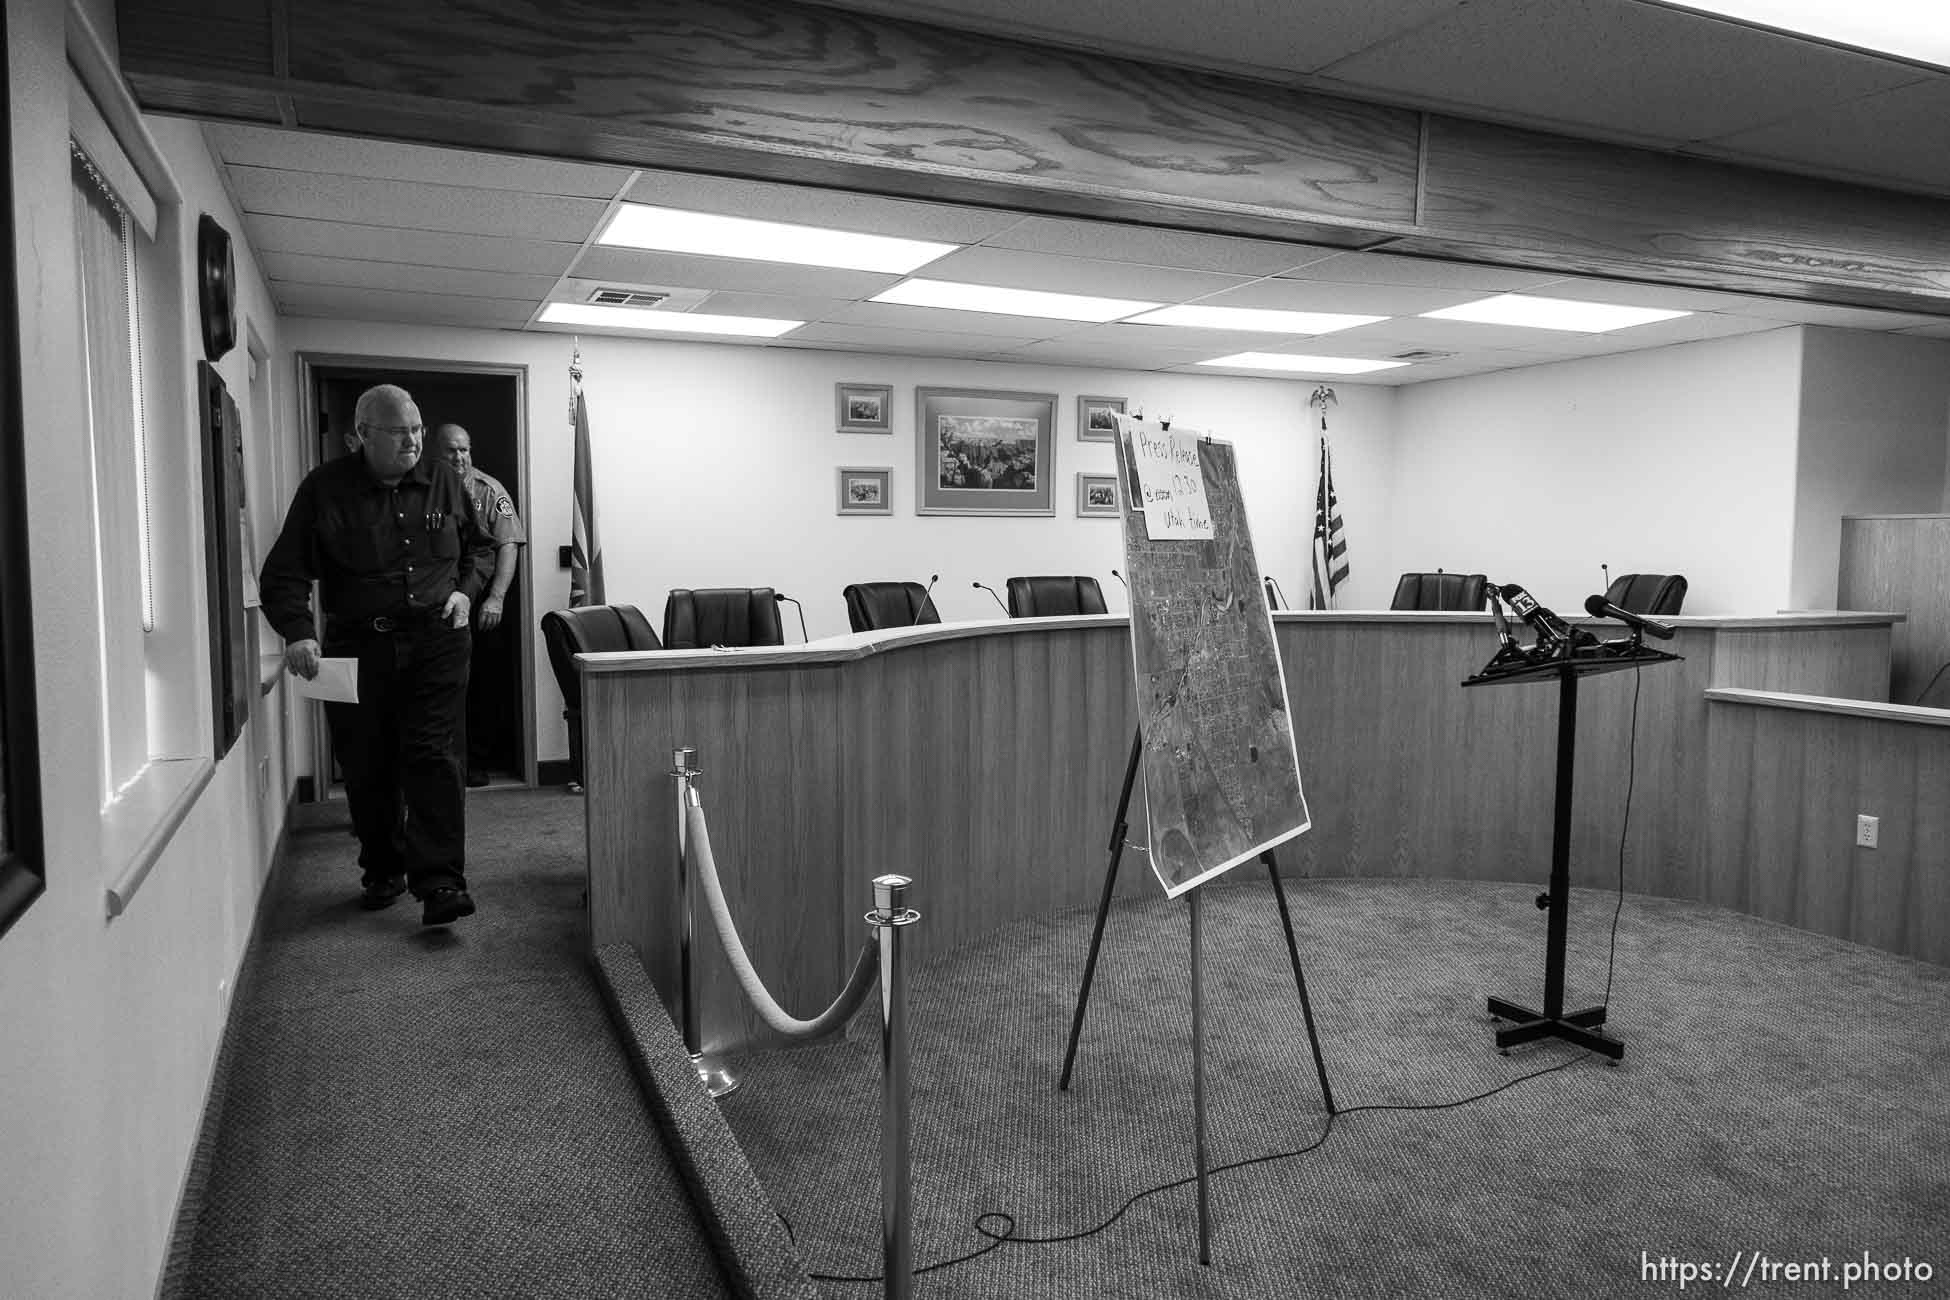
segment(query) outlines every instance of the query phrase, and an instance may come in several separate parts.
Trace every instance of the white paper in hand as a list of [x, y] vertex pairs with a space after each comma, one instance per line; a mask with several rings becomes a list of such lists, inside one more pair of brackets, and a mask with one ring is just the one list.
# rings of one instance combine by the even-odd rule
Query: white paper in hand
[[349, 657], [320, 657], [318, 676], [309, 680], [292, 673], [291, 678], [299, 696], [333, 702], [358, 703], [358, 659]]

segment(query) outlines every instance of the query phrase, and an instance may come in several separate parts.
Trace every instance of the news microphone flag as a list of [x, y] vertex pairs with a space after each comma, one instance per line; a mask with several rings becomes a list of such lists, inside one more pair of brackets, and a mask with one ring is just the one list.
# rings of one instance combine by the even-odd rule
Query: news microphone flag
[[601, 550], [597, 529], [588, 415], [583, 389], [579, 346], [571, 361], [571, 417], [574, 439], [574, 461], [570, 607], [606, 604]]
[[1333, 609], [1336, 590], [1349, 577], [1344, 526], [1337, 495], [1332, 482], [1331, 457], [1325, 430], [1325, 412], [1323, 406], [1319, 476], [1312, 548], [1312, 581], [1308, 607], [1315, 609]]

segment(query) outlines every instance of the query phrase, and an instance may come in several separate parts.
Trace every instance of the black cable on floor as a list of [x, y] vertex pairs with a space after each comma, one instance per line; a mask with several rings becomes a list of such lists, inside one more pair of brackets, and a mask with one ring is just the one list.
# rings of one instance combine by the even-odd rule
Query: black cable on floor
[[[953, 1267], [982, 1257], [1006, 1243], [1025, 1245], [1061, 1244], [1094, 1236], [1110, 1227], [1141, 1199], [1198, 1182], [1197, 1174], [1149, 1188], [1130, 1196], [1111, 1216], [1098, 1225], [1077, 1232], [1047, 1237], [1023, 1237], [1015, 1234], [1016, 1221], [1013, 1215], [999, 1211], [984, 1212], [974, 1219], [974, 1231], [990, 1240], [987, 1245], [963, 1255], [913, 1269], [916, 1276]], [[1298, 1157], [1313, 1152], [1326, 1142], [1338, 1117], [1365, 1111], [1434, 1111], [1451, 1109], [1481, 1101], [1516, 1085], [1595, 1058], [1595, 1053], [1587, 1053], [1508, 1081], [1482, 1093], [1450, 1102], [1433, 1103], [1371, 1104], [1343, 1108], [1329, 1114], [1320, 1136], [1305, 1146], [1233, 1162], [1206, 1170], [1207, 1177], [1246, 1167]], [[808, 1273], [811, 1280], [847, 1283], [875, 1283], [883, 1280], [883, 1275], [840, 1275]], [[790, 1223], [780, 1216], [790, 1238], [793, 1234]], [[1002, 1228], [989, 1227], [990, 1220], [1001, 1220]]]
[[1619, 838], [1617, 885], [1617, 902], [1611, 927], [1605, 994], [1600, 1004], [1608, 1010], [1615, 966], [1616, 939], [1624, 895], [1626, 839], [1635, 778], [1636, 746], [1636, 728], [1639, 712], [1639, 697], [1642, 674], [1642, 666], [1634, 662], [1634, 688], [1628, 745], [1628, 780]]

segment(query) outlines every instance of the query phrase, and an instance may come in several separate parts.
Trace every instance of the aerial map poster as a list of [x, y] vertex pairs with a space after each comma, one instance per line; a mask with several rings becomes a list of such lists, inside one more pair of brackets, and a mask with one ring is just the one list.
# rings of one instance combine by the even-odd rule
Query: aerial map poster
[[1125, 485], [1123, 520], [1151, 865], [1168, 895], [1174, 897], [1308, 829], [1310, 822], [1301, 786], [1285, 684], [1239, 486], [1233, 446], [1153, 422], [1118, 415], [1120, 469]]

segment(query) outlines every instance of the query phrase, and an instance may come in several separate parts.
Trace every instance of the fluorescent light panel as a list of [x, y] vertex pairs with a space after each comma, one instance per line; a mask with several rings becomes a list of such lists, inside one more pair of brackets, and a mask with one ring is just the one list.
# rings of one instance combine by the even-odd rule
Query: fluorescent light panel
[[1808, 37], [1817, 41], [1843, 45], [1950, 68], [1950, 10], [1939, 0], [1760, 0], [1666, 0], [1673, 7], [1717, 15]]
[[597, 238], [600, 244], [739, 259], [904, 274], [957, 249], [958, 245], [695, 212], [637, 204], [623, 204]]
[[1190, 305], [1168, 307], [1132, 318], [1126, 323], [1310, 335], [1318, 335], [1383, 321], [1388, 317], [1346, 314]]
[[1504, 294], [1452, 307], [1422, 313], [1422, 317], [1575, 332], [1600, 333], [1690, 315], [1688, 311], [1636, 307], [1515, 294]]
[[1406, 366], [1407, 362], [1341, 357], [1329, 357], [1253, 352], [1245, 352], [1198, 362], [1199, 365], [1270, 370], [1274, 371], [1331, 374], [1359, 374]]
[[802, 325], [803, 321], [766, 318], [689, 313], [639, 308], [556, 302], [547, 305], [538, 320], [545, 323], [593, 326], [663, 332], [698, 333], [755, 337], [776, 337]]
[[908, 279], [874, 296], [871, 301], [895, 304], [987, 313], [1105, 323], [1158, 308], [1159, 303], [1095, 297], [924, 279]]

